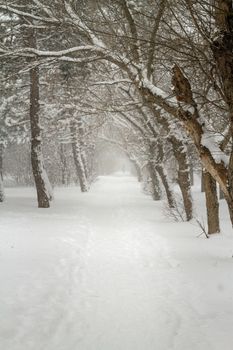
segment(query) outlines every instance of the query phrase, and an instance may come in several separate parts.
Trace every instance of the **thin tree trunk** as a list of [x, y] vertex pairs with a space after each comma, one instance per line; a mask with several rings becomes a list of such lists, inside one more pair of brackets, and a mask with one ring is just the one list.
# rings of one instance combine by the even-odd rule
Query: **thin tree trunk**
[[68, 183], [68, 169], [66, 155], [65, 148], [65, 144], [60, 143], [60, 151], [61, 165], [62, 185], [67, 185]]
[[190, 161], [189, 163], [190, 171], [189, 170], [190, 176], [190, 185], [193, 186], [194, 184], [194, 172], [193, 165]]
[[154, 157], [156, 157], [154, 164], [156, 170], [160, 177], [165, 190], [166, 195], [169, 207], [171, 208], [175, 208], [176, 206], [176, 202], [169, 184], [168, 177], [166, 173], [166, 171], [163, 165], [164, 158], [164, 154], [163, 145], [159, 142], [155, 143], [157, 144], [152, 144], [152, 145], [154, 152]]
[[5, 198], [4, 190], [3, 177], [3, 158], [4, 148], [3, 144], [0, 144], [0, 202], [3, 202]]
[[173, 152], [178, 164], [178, 176], [177, 181], [180, 188], [183, 200], [186, 217], [187, 221], [191, 220], [193, 216], [193, 208], [191, 191], [190, 174], [189, 162], [188, 159], [186, 147], [183, 143], [183, 142], [173, 137], [173, 140], [171, 140], [173, 147]]
[[[39, 112], [39, 67], [34, 68], [30, 69], [30, 115], [31, 137], [31, 161], [33, 173], [34, 178], [37, 192], [37, 199], [39, 208], [46, 208], [50, 207], [50, 201], [52, 198], [52, 190], [44, 166], [42, 150], [41, 129], [40, 125]], [[36, 48], [36, 39], [34, 30], [29, 30], [28, 40], [30, 47]]]
[[136, 160], [134, 159], [129, 158], [130, 161], [133, 165], [136, 171], [138, 182], [142, 182], [142, 172], [140, 166]]
[[221, 232], [220, 231], [219, 216], [219, 206], [217, 193], [217, 189], [216, 182], [213, 178], [208, 172], [204, 172], [203, 176], [204, 178], [205, 195], [206, 199], [207, 216], [208, 228], [208, 234], [212, 234]]
[[168, 204], [170, 208], [174, 208], [176, 207], [175, 200], [173, 196], [172, 189], [171, 191], [170, 186], [168, 180], [167, 175], [163, 166], [161, 165], [156, 165], [155, 168], [159, 175], [163, 184], [165, 190], [168, 203]]
[[219, 199], [222, 200], [220, 199], [225, 199], [225, 197], [223, 192], [219, 186]]
[[[153, 111], [155, 117], [163, 127], [166, 131], [168, 136], [167, 139], [172, 145], [174, 155], [178, 164], [178, 177], [177, 181], [181, 191], [187, 221], [191, 220], [193, 216], [193, 210], [191, 190], [191, 182], [190, 184], [191, 175], [190, 166], [187, 154], [187, 148], [181, 138], [177, 137], [176, 133], [173, 132], [171, 128], [167, 119], [163, 117], [159, 111]], [[163, 150], [161, 145], [159, 153], [162, 153], [161, 162], [163, 158]], [[193, 171], [192, 174], [193, 176]]]
[[86, 176], [85, 168], [84, 167], [82, 158], [81, 153], [79, 142], [77, 139], [77, 134], [78, 134], [77, 130], [77, 126], [75, 121], [74, 120], [71, 124], [70, 128], [72, 137], [72, 147], [74, 162], [77, 176], [79, 180], [80, 188], [82, 192], [87, 192], [89, 189], [88, 182]]
[[80, 116], [76, 118], [77, 120], [77, 131], [79, 143], [80, 151], [83, 167], [84, 167], [85, 175], [87, 182], [89, 182], [89, 174], [87, 158], [86, 153], [85, 151], [86, 147], [84, 136], [85, 136], [83, 124], [82, 118]]
[[50, 207], [50, 201], [52, 198], [51, 191], [49, 188], [50, 184], [48, 183], [48, 179], [44, 167], [42, 150], [41, 131], [39, 120], [39, 70], [37, 67], [30, 70], [30, 114], [31, 136], [31, 161], [33, 173], [34, 178], [37, 192], [37, 199], [39, 208], [46, 208]]
[[204, 171], [202, 168], [201, 175], [201, 192], [205, 192], [204, 177]]
[[152, 186], [152, 196], [153, 200], [157, 201], [161, 199], [161, 191], [159, 183], [159, 180], [155, 169], [154, 166], [153, 162], [148, 162], [148, 164], [147, 166], [151, 180]]

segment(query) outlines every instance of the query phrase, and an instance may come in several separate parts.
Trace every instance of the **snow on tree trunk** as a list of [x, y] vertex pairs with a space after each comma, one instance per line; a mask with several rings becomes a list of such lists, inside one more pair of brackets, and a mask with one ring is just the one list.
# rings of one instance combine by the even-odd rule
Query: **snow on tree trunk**
[[165, 170], [163, 166], [161, 165], [156, 165], [155, 168], [159, 175], [163, 184], [165, 190], [168, 203], [168, 204], [170, 208], [174, 208], [176, 207], [175, 200], [173, 196], [172, 190], [171, 190], [167, 175]]
[[4, 193], [3, 176], [3, 157], [4, 147], [1, 143], [0, 146], [0, 202], [3, 202], [5, 197]]
[[70, 127], [70, 129], [72, 137], [72, 147], [74, 162], [77, 176], [79, 180], [80, 187], [82, 192], [86, 192], [89, 190], [89, 186], [88, 181], [86, 175], [85, 168], [83, 162], [79, 141], [77, 138], [78, 134], [77, 125], [76, 121], [72, 121]]
[[65, 144], [60, 143], [60, 151], [61, 167], [61, 174], [62, 180], [61, 178], [62, 185], [67, 185], [68, 183], [68, 168], [66, 155], [65, 148]]
[[177, 181], [180, 188], [183, 200], [185, 212], [187, 221], [191, 220], [193, 216], [193, 210], [191, 190], [190, 176], [190, 172], [188, 159], [187, 155], [186, 148], [182, 143], [177, 141], [177, 147], [174, 147], [174, 155], [177, 161], [178, 165], [178, 177]]
[[147, 166], [149, 173], [151, 181], [152, 187], [152, 198], [156, 201], [161, 199], [161, 191], [158, 177], [156, 171], [154, 167], [154, 163], [150, 161], [149, 161]]
[[[48, 177], [44, 167], [43, 157], [42, 150], [42, 143], [40, 122], [39, 113], [39, 67], [35, 67], [30, 70], [30, 116], [31, 138], [31, 161], [33, 173], [34, 178], [37, 192], [37, 199], [39, 208], [46, 208], [50, 207], [50, 201], [52, 198], [52, 188], [48, 179]], [[28, 41], [30, 47], [36, 47], [36, 38], [34, 30], [29, 30]]]
[[220, 233], [219, 214], [219, 205], [217, 193], [217, 189], [216, 182], [208, 172], [204, 171], [203, 174], [206, 202], [207, 214], [208, 230], [208, 234]]
[[[183, 122], [185, 127], [191, 136], [197, 150], [203, 166], [219, 184], [225, 196], [228, 206], [228, 208], [232, 225], [233, 225], [233, 189], [232, 185], [233, 181], [233, 151], [231, 157], [228, 168], [226, 165], [224, 154], [219, 147], [217, 147], [212, 143], [210, 144], [205, 142], [205, 139], [209, 139], [209, 136], [205, 129], [205, 125], [200, 122], [200, 115], [196, 103], [193, 98], [193, 95], [189, 81], [184, 75], [181, 69], [176, 64], [173, 69], [173, 76], [172, 81], [177, 100], [179, 101], [178, 115], [180, 120]], [[215, 160], [214, 155], [217, 152], [220, 156], [220, 161]]]
[[177, 181], [181, 191], [187, 221], [191, 220], [193, 216], [193, 210], [191, 190], [191, 185], [190, 166], [188, 157], [186, 144], [184, 142], [183, 137], [181, 133], [173, 130], [170, 125], [168, 119], [163, 117], [159, 111], [155, 110], [153, 112], [156, 118], [163, 127], [164, 130], [166, 130], [168, 142], [172, 145], [173, 153], [178, 165], [178, 177]]
[[190, 183], [192, 187], [194, 184], [194, 170], [193, 165], [190, 161], [189, 164], [190, 172], [189, 170], [190, 176]]
[[79, 115], [77, 118], [77, 135], [78, 133], [80, 151], [82, 162], [84, 168], [86, 180], [88, 182], [89, 177], [88, 164], [85, 150], [86, 146], [85, 141], [85, 136], [83, 124], [82, 118]]
[[150, 147], [150, 154], [153, 155], [154, 159], [153, 160], [155, 169], [161, 179], [161, 181], [164, 187], [169, 207], [171, 208], [175, 208], [176, 206], [175, 198], [174, 198], [172, 190], [171, 190], [166, 170], [163, 164], [164, 158], [164, 153], [163, 146], [160, 141], [158, 142], [153, 142], [152, 140]]

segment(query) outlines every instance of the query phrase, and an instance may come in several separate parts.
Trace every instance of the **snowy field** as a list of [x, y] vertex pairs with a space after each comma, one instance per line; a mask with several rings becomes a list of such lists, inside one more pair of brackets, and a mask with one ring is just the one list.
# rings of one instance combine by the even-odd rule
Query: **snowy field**
[[[233, 233], [227, 220], [223, 224], [223, 233], [206, 240], [204, 236], [198, 237], [201, 229], [194, 223], [169, 223], [162, 213], [162, 203], [153, 202], [150, 197], [141, 193], [139, 185], [133, 177], [101, 177], [93, 186], [89, 194], [80, 194], [77, 188], [56, 189], [55, 198], [52, 209], [36, 209], [35, 195], [32, 189], [7, 189], [7, 202], [0, 205], [0, 350], [7, 350], [208, 350], [231, 350], [233, 342]], [[201, 204], [204, 199], [203, 195], [196, 195], [196, 206], [201, 216], [204, 209]], [[223, 216], [227, 217], [226, 208], [222, 207]]]

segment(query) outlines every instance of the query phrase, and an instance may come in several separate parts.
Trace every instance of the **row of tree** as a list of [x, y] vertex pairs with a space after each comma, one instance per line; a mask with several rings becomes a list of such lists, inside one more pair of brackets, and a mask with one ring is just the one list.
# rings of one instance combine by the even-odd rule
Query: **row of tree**
[[[48, 146], [57, 140], [60, 148], [62, 169], [67, 169], [66, 158], [63, 148], [71, 145], [75, 168], [82, 191], [87, 191], [94, 177], [96, 156], [102, 144], [110, 143], [124, 152], [137, 171], [139, 179], [149, 178], [152, 195], [155, 200], [160, 199], [162, 188], [171, 211], [178, 206], [177, 200], [171, 187], [171, 181], [174, 176], [180, 189], [186, 220], [191, 220], [193, 216], [191, 190], [190, 165], [200, 163], [203, 169], [209, 233], [220, 232], [218, 206], [217, 183], [228, 205], [230, 217], [233, 224], [233, 153], [232, 146], [233, 124], [233, 6], [231, 0], [119, 0], [112, 2], [105, 0], [88, 1], [58, 0], [51, 2], [43, 0], [5, 0], [0, 2], [1, 39], [0, 54], [2, 77], [1, 81], [0, 134], [0, 172], [2, 173], [1, 156], [6, 145], [16, 139], [25, 140], [30, 130], [31, 154], [31, 163], [37, 190], [39, 207], [49, 207], [52, 194], [45, 168], [43, 156], [42, 139]], [[3, 190], [0, 189], [0, 198], [3, 199]], [[175, 171], [171, 169], [170, 164], [175, 164]]]

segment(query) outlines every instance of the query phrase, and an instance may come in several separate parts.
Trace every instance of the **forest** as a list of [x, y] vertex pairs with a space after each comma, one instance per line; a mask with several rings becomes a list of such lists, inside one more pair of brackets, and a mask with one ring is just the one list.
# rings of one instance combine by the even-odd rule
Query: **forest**
[[[199, 255], [198, 245], [206, 244], [203, 249], [232, 244], [231, 238], [225, 240], [225, 222], [231, 237], [233, 220], [233, 0], [0, 0], [0, 229], [3, 233], [3, 242], [9, 232], [16, 233], [18, 225], [32, 226], [39, 230], [33, 237], [37, 240], [41, 225], [43, 236], [53, 230], [50, 220], [61, 220], [65, 225], [66, 215], [76, 215], [77, 225], [100, 225], [100, 230], [112, 232], [115, 224], [119, 230], [130, 232], [130, 220], [137, 233], [141, 226], [139, 244], [143, 245], [143, 226], [149, 230], [148, 254], [160, 254], [151, 236], [157, 229], [147, 226], [162, 209], [159, 225], [164, 221], [167, 229], [182, 232], [203, 238], [206, 243], [192, 242], [195, 251], [192, 265]], [[139, 344], [127, 341], [114, 346], [113, 339], [105, 342], [92, 334], [92, 343], [78, 346], [77, 340], [62, 344], [57, 337], [49, 346], [42, 342], [47, 338], [46, 331], [40, 339], [21, 336], [29, 342], [20, 344], [20, 332], [14, 344], [5, 343], [10, 337], [4, 336], [4, 349], [9, 350], [33, 349], [62, 350], [117, 350], [155, 349], [154, 344], [140, 338]], [[164, 341], [159, 350], [186, 349], [188, 341], [170, 345]], [[229, 349], [230, 332], [225, 328], [225, 347], [216, 341], [209, 349]], [[189, 348], [196, 350], [207, 349], [207, 343], [196, 343], [194, 337]], [[103, 246], [99, 253], [104, 256], [117, 242], [108, 245], [103, 237]], [[139, 193], [135, 200], [141, 203], [140, 211], [130, 198], [134, 187]], [[69, 237], [70, 241], [78, 239], [77, 246], [84, 244], [84, 238]], [[23, 222], [30, 215], [36, 220], [33, 224]], [[165, 233], [166, 239], [176, 242], [174, 238]], [[201, 283], [205, 281], [199, 266]], [[116, 256], [121, 260], [120, 252], [116, 250]], [[116, 286], [120, 279], [118, 275], [114, 282]], [[118, 226], [121, 222], [125, 222], [125, 228]], [[30, 288], [29, 278], [25, 285]], [[175, 296], [170, 302], [176, 304]], [[110, 214], [110, 206], [115, 214]], [[210, 285], [206, 292], [211, 293]], [[27, 256], [29, 266], [31, 257]], [[170, 280], [170, 289], [174, 281]], [[230, 304], [226, 296], [225, 303]]]
[[[14, 167], [8, 171], [18, 183], [27, 184], [35, 181], [39, 207], [48, 208], [52, 197], [51, 184], [67, 184], [75, 178], [79, 183], [82, 191], [87, 192], [96, 173], [98, 154], [101, 147], [112, 145], [122, 150], [135, 167], [140, 181], [150, 182], [150, 191], [154, 200], [159, 200], [164, 190], [170, 208], [177, 208], [177, 204], [172, 191], [167, 173], [167, 164], [173, 163], [176, 170], [172, 176], [180, 187], [185, 214], [183, 220], [190, 220], [193, 216], [191, 192], [191, 170], [202, 166], [208, 216], [208, 233], [215, 233], [220, 231], [216, 183], [218, 184], [229, 209], [230, 217], [233, 221], [233, 159], [231, 149], [233, 91], [232, 52], [232, 34], [233, 26], [232, 1], [114, 1], [56, 1], [24, 1], [4, 1], [0, 4], [1, 14], [1, 158], [0, 165], [1, 179], [0, 201], [4, 199], [3, 178], [4, 169], [3, 158], [6, 149], [7, 159], [15, 155]], [[49, 181], [47, 172], [52, 173]], [[27, 159], [31, 158], [31, 167]], [[33, 179], [30, 171], [32, 167]]]

